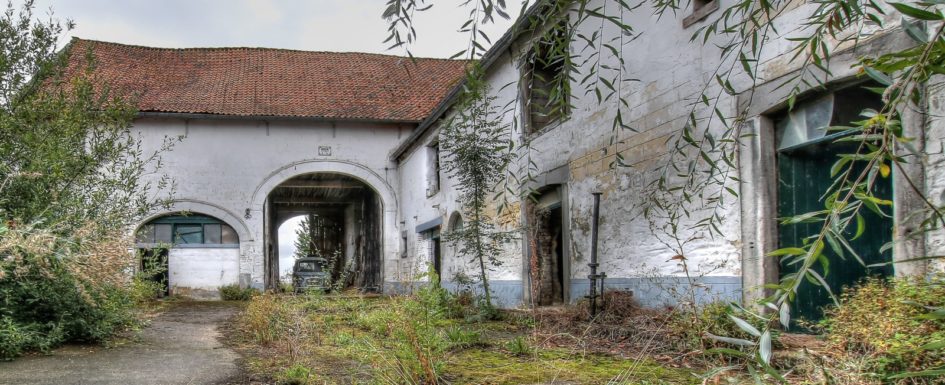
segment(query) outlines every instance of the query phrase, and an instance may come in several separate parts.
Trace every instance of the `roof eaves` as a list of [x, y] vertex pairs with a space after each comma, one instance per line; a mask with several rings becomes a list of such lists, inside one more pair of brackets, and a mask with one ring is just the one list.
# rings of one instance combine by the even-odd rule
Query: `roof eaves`
[[[457, 85], [453, 87], [444, 99], [440, 102], [429, 116], [421, 122], [417, 129], [392, 151], [389, 158], [394, 162], [398, 162], [401, 158], [449, 109], [456, 101], [466, 83], [466, 79], [464, 77]], [[540, 0], [528, 8], [519, 19], [483, 56], [480, 61], [483, 70], [487, 71], [498, 60], [502, 53], [509, 49], [514, 41], [527, 30], [522, 26], [533, 17], [538, 15], [542, 9]]]
[[393, 119], [371, 118], [347, 117], [311, 116], [289, 115], [253, 115], [198, 113], [172, 112], [158, 111], [140, 111], [136, 114], [138, 118], [164, 118], [183, 119], [206, 120], [259, 120], [282, 121], [301, 121], [324, 122], [346, 122], [369, 123], [408, 124], [420, 124], [421, 120]]

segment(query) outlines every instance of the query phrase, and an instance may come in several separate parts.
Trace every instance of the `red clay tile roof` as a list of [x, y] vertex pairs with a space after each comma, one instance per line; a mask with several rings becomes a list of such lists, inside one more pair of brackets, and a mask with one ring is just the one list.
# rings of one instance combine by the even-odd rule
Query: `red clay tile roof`
[[258, 48], [209, 48], [175, 49], [154, 48], [78, 39], [73, 39], [67, 72], [79, 69], [87, 52], [91, 51], [95, 58], [95, 75], [115, 88], [136, 94], [139, 111], [252, 116], [271, 116], [340, 119], [359, 119], [393, 121], [421, 121], [429, 114], [463, 75], [465, 61], [419, 58], [415, 63], [406, 58], [379, 54], [319, 52]]

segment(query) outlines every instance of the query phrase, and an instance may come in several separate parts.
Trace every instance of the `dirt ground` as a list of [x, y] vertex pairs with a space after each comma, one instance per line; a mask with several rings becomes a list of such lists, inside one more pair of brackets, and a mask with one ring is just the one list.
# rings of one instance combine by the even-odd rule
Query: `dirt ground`
[[112, 347], [92, 345], [74, 345], [57, 349], [50, 355], [39, 355], [23, 357], [11, 362], [0, 362], [0, 384], [221, 384], [242, 383], [238, 365], [239, 355], [221, 343], [219, 329], [240, 310], [240, 305], [226, 302], [175, 302], [169, 304], [165, 311], [152, 320], [150, 324], [127, 341]]

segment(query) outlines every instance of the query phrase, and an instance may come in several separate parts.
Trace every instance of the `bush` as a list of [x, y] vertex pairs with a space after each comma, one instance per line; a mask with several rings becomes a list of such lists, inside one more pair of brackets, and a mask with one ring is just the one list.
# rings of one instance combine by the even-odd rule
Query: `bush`
[[43, 230], [30, 228], [10, 230], [2, 228], [0, 235], [0, 281], [0, 359], [10, 360], [29, 350], [45, 351], [66, 341], [100, 342], [137, 323], [137, 298], [132, 280], [128, 272], [133, 261], [127, 252], [130, 240], [121, 235], [107, 235], [79, 232], [67, 238]]
[[279, 384], [286, 385], [304, 385], [309, 383], [313, 376], [312, 370], [304, 365], [298, 363], [284, 370], [279, 376]]
[[[735, 316], [747, 322], [760, 331], [765, 328], [765, 321], [756, 317], [747, 314], [739, 309], [733, 309], [731, 305], [723, 302], [712, 302], [704, 305], [694, 310], [674, 312], [669, 322], [671, 332], [676, 350], [687, 351], [705, 348], [733, 348], [731, 345], [712, 339], [708, 335], [751, 340], [755, 338], [737, 326], [730, 316]], [[777, 335], [777, 331], [772, 330], [773, 334]]]
[[880, 279], [870, 279], [854, 289], [845, 291], [841, 296], [841, 307], [828, 310], [826, 319], [818, 325], [827, 333], [827, 340], [832, 350], [841, 352], [854, 359], [866, 359], [863, 371], [881, 379], [898, 373], [916, 371], [945, 366], [945, 350], [926, 350], [921, 347], [932, 342], [945, 340], [945, 320], [922, 317], [932, 308], [940, 308], [945, 305], [945, 276], [940, 275], [929, 279], [915, 278], [886, 280]]
[[522, 356], [530, 355], [533, 351], [533, 349], [528, 342], [523, 336], [518, 336], [511, 340], [506, 343], [506, 349], [511, 353], [515, 355]]
[[233, 284], [219, 287], [219, 291], [221, 299], [227, 301], [248, 301], [259, 294], [259, 290], [251, 287], [241, 288], [239, 285]]
[[466, 330], [463, 327], [453, 326], [445, 330], [447, 339], [450, 344], [452, 349], [462, 349], [483, 344], [481, 333], [476, 331]]

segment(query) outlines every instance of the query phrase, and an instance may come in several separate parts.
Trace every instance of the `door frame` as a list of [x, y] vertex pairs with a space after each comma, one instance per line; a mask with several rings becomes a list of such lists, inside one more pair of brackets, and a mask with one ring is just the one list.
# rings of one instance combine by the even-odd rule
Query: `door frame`
[[[777, 187], [776, 136], [774, 124], [769, 115], [785, 109], [791, 87], [782, 87], [785, 77], [799, 75], [798, 70], [756, 86], [753, 92], [747, 91], [737, 95], [737, 108], [749, 117], [743, 124], [741, 135], [748, 135], [741, 142], [738, 159], [742, 253], [742, 300], [745, 305], [755, 305], [757, 300], [772, 294], [771, 289], [764, 289], [762, 285], [779, 282], [779, 260], [765, 255], [778, 248], [777, 211]], [[814, 84], [826, 79], [824, 87], [814, 88], [806, 87], [798, 98], [849, 87], [865, 81], [853, 65], [864, 55], [875, 54], [912, 46], [912, 40], [903, 31], [894, 31], [870, 39], [853, 48], [836, 52], [829, 63], [832, 74], [808, 73], [801, 77]], [[912, 191], [905, 178], [897, 177], [899, 170], [893, 171], [894, 232], [893, 265], [896, 276], [925, 274], [927, 264], [923, 262], [898, 262], [912, 255], [925, 255], [925, 237], [906, 237], [917, 227], [918, 219], [909, 215], [921, 202], [919, 196]], [[924, 130], [926, 119], [924, 111], [909, 109], [902, 112], [904, 135], [915, 137], [918, 151], [924, 151]], [[924, 184], [925, 171], [921, 161], [903, 164], [903, 170], [916, 184]]]

